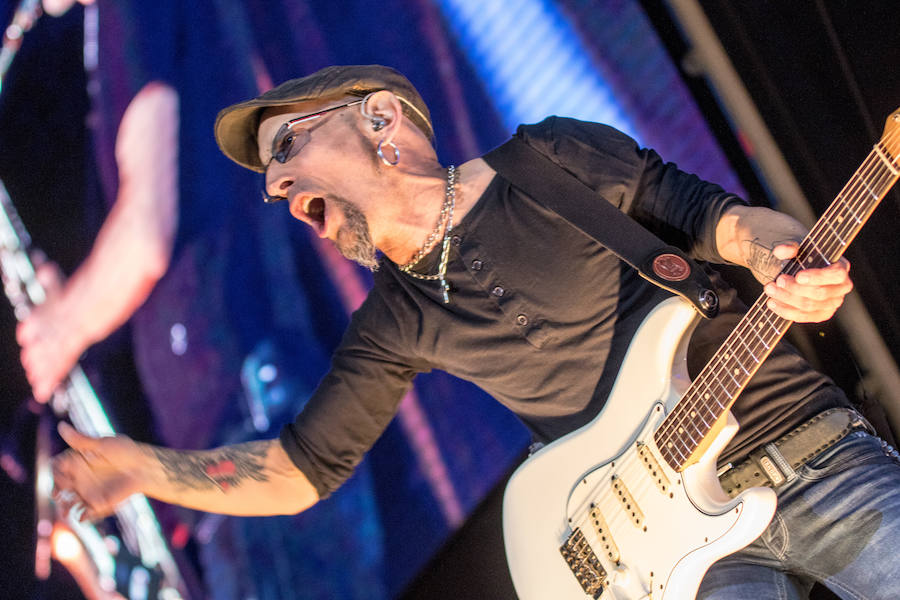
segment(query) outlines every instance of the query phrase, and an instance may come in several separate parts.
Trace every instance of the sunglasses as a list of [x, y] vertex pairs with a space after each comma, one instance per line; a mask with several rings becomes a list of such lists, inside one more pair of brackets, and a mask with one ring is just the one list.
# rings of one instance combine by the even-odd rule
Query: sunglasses
[[[361, 99], [291, 119], [282, 124], [273, 138], [270, 160], [266, 167], [274, 160], [282, 165], [295, 157], [310, 140], [312, 128], [295, 129], [296, 125], [318, 119], [334, 111], [363, 103], [366, 99]], [[264, 202], [271, 203], [286, 200], [286, 196], [271, 195], [267, 193], [264, 185], [262, 195]]]

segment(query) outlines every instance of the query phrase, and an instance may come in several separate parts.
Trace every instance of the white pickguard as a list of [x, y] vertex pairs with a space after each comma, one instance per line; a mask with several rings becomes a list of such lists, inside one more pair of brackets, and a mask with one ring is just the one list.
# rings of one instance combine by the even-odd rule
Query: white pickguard
[[[720, 488], [716, 474], [716, 457], [738, 429], [729, 412], [728, 423], [699, 462], [676, 474], [659, 456], [652, 435], [688, 383], [683, 356], [696, 314], [691, 307], [675, 297], [656, 306], [634, 336], [606, 407], [592, 422], [545, 447], [529, 458], [511, 477], [504, 496], [503, 527], [508, 561], [516, 591], [522, 600], [581, 599], [588, 597], [559, 550], [576, 527], [581, 530], [606, 573], [608, 584], [601, 599], [652, 599], [693, 599], [703, 575], [713, 562], [749, 544], [761, 534], [773, 516], [776, 502], [773, 490], [762, 488], [749, 489], [733, 500]], [[661, 492], [651, 472], [638, 452], [638, 442], [644, 442], [670, 485]], [[634, 501], [622, 500], [613, 486], [614, 481], [628, 490]], [[590, 512], [596, 509], [605, 521], [599, 533]], [[617, 561], [609, 558], [608, 541], [618, 551]], [[637, 510], [644, 515], [640, 520], [632, 515]]]

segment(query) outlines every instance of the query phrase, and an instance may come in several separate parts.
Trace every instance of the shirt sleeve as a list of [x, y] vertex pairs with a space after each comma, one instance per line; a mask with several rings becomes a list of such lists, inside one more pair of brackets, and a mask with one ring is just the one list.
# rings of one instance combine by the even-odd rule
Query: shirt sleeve
[[333, 357], [330, 369], [303, 410], [292, 423], [282, 429], [280, 440], [287, 454], [317, 490], [320, 498], [327, 497], [352, 475], [354, 469], [391, 421], [403, 396], [417, 373], [429, 370], [428, 366], [409, 354], [411, 345], [405, 342], [403, 322], [395, 307], [383, 295], [385, 288], [377, 283], [380, 278], [376, 273], [376, 286], [361, 307], [353, 314], [350, 325]]
[[539, 124], [520, 127], [517, 134], [615, 206], [630, 216], [664, 241], [683, 250], [694, 259], [720, 263], [726, 262], [716, 250], [715, 229], [721, 216], [729, 206], [746, 203], [736, 195], [727, 192], [717, 185], [680, 170], [674, 163], [665, 163], [654, 150], [639, 147], [632, 138], [609, 126], [558, 117], [550, 117]]

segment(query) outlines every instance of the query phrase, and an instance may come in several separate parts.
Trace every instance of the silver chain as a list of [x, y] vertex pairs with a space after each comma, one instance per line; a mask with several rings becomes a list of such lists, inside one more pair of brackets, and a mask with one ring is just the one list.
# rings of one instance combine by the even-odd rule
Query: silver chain
[[[417, 279], [430, 281], [439, 280], [445, 303], [449, 303], [449, 286], [446, 281], [446, 272], [449, 256], [450, 235], [453, 227], [453, 212], [455, 205], [457, 170], [452, 164], [448, 169], [445, 197], [437, 224], [434, 230], [426, 241], [425, 245], [419, 250], [410, 262], [397, 267], [403, 272]], [[411, 270], [433, 247], [442, 227], [444, 227], [444, 233], [438, 273], [424, 275]]]
[[411, 270], [435, 247], [439, 235], [449, 217], [452, 221], [452, 213], [455, 202], [455, 193], [456, 171], [455, 166], [451, 165], [448, 170], [444, 201], [442, 205], [438, 220], [434, 229], [430, 234], [423, 245], [416, 253], [409, 262], [397, 266], [401, 271], [410, 275], [416, 278], [428, 280], [436, 280], [438, 275], [422, 275]]

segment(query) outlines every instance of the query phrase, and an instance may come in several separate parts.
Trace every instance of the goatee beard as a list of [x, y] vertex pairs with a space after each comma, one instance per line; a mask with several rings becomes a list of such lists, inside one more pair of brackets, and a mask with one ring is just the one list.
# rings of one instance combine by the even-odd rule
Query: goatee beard
[[338, 250], [344, 257], [357, 263], [371, 271], [377, 270], [378, 264], [375, 247], [372, 241], [367, 220], [363, 214], [357, 207], [345, 200], [338, 198], [331, 198], [332, 203], [340, 207], [345, 217], [345, 221], [339, 229], [335, 243]]

